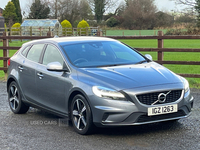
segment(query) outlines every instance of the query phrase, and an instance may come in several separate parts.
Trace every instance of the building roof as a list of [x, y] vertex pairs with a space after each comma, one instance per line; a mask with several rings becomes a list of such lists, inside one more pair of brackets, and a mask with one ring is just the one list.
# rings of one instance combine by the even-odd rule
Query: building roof
[[30, 27], [28, 26], [35, 27], [51, 27], [57, 25], [55, 24], [59, 24], [60, 27], [60, 24], [58, 20], [56, 19], [25, 19], [21, 25], [23, 27], [27, 27], [25, 26]]

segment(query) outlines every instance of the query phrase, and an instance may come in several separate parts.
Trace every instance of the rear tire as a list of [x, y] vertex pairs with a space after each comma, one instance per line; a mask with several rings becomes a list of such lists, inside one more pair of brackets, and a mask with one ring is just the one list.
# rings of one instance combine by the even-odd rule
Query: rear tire
[[8, 92], [8, 99], [9, 105], [13, 113], [17, 114], [21, 114], [25, 113], [29, 110], [29, 106], [28, 106], [24, 104], [21, 98], [21, 92], [19, 88], [19, 87], [15, 81], [14, 81], [9, 85]]
[[70, 110], [72, 124], [74, 128], [75, 131], [80, 134], [83, 135], [91, 134], [93, 132], [94, 128], [93, 122], [92, 119], [92, 114], [91, 109], [87, 101], [82, 95], [78, 94], [73, 99], [71, 105], [71, 112]]

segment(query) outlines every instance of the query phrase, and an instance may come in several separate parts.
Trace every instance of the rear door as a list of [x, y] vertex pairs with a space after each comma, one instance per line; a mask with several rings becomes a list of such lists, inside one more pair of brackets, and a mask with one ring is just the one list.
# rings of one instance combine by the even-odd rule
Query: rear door
[[28, 101], [35, 101], [37, 98], [37, 94], [35, 78], [35, 69], [37, 66], [40, 59], [41, 54], [44, 47], [44, 44], [35, 44], [31, 47], [32, 48], [28, 47], [21, 53], [25, 56], [21, 59], [21, 63], [18, 66], [19, 77], [19, 81], [25, 97]]

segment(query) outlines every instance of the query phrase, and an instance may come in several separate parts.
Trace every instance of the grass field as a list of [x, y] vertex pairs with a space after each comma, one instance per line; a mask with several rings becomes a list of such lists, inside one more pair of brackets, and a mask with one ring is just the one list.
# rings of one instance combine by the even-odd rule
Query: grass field
[[[194, 53], [186, 52], [188, 53], [178, 52], [165, 52], [164, 55], [164, 60], [184, 61], [200, 61], [200, 53]], [[200, 48], [200, 40], [164, 40], [164, 47], [167, 48]], [[184, 65], [163, 65], [166, 67], [173, 71], [173, 72], [178, 73], [198, 74], [200, 74], [200, 66]], [[157, 40], [119, 40], [121, 41], [131, 46], [131, 47], [144, 48], [156, 48], [157, 46]], [[200, 79], [191, 78], [187, 78], [191, 85], [191, 87], [200, 88]], [[141, 52], [144, 54], [151, 54], [154, 60], [157, 60], [157, 53], [155, 52]], [[22, 43], [20, 42], [14, 41], [8, 45], [13, 46], [21, 46], [23, 42]], [[17, 51], [13, 50], [9, 52], [9, 56], [11, 56]], [[3, 78], [4, 76], [4, 72], [2, 71], [0, 71], [0, 78]], [[0, 67], [4, 66], [3, 65], [3, 61], [0, 61]], [[0, 52], [0, 57], [2, 57], [3, 53], [1, 49]], [[2, 42], [0, 42], [0, 45], [2, 45]]]
[[[106, 36], [124, 36], [122, 35], [127, 36], [137, 36], [135, 35], [140, 36], [138, 35], [146, 36], [150, 36], [157, 35], [158, 31], [160, 31], [160, 30], [106, 30]], [[167, 30], [168, 29], [163, 29], [165, 30], [162, 30], [165, 34]]]
[[[185, 61], [200, 61], [200, 53], [181, 52], [165, 52], [164, 55], [164, 60]], [[200, 40], [164, 40], [164, 47], [167, 48], [200, 48]], [[200, 66], [196, 65], [163, 65], [166, 67], [176, 73], [181, 73], [196, 74], [200, 74]], [[157, 46], [157, 40], [119, 40], [133, 47], [142, 48], [156, 48]], [[190, 83], [191, 87], [200, 88], [200, 79], [191, 78], [187, 78]], [[142, 52], [142, 54], [151, 54], [153, 58], [153, 60], [157, 60], [157, 53], [155, 52]]]

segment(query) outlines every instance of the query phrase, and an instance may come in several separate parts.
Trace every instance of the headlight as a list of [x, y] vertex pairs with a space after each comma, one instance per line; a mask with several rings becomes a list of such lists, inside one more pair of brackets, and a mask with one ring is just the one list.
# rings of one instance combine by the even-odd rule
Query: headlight
[[121, 93], [116, 91], [116, 90], [111, 89], [99, 86], [93, 86], [92, 91], [93, 89], [93, 93], [99, 97], [108, 98], [106, 99], [121, 100], [125, 100], [125, 96]]
[[184, 78], [182, 76], [182, 79], [184, 83], [184, 88], [186, 94], [189, 90], [189, 85], [188, 81]]

